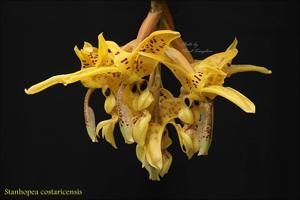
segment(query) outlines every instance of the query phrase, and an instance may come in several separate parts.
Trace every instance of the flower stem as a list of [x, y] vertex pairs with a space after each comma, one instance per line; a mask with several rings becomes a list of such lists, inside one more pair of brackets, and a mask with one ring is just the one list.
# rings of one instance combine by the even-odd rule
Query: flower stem
[[161, 18], [161, 14], [162, 14], [160, 1], [154, 0], [152, 0], [151, 3], [151, 8], [147, 16], [144, 20], [138, 32], [138, 34], [135, 42], [136, 46], [144, 39], [148, 36], [154, 31], [156, 30], [157, 26], [158, 23]]
[[[167, 4], [166, 1], [163, 1], [161, 5], [162, 15], [161, 20], [162, 26], [164, 29], [175, 30], [175, 28], [172, 16]], [[194, 61], [194, 59], [190, 52], [183, 41], [181, 37], [172, 42], [173, 47], [180, 51], [186, 58], [189, 62], [189, 63], [193, 63]]]

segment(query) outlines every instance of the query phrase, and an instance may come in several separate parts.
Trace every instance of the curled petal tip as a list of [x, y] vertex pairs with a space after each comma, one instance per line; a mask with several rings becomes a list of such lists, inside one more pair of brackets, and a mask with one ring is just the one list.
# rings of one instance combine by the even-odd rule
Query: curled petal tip
[[29, 95], [30, 94], [26, 88], [24, 89], [25, 93]]
[[34, 92], [31, 88], [27, 89], [25, 88], [24, 90], [27, 95], [32, 95], [36, 93], [37, 92]]

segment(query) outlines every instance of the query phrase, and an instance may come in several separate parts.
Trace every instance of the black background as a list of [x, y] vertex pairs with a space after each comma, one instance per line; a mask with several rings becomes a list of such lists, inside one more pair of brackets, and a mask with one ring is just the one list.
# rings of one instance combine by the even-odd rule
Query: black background
[[[186, 42], [198, 43], [201, 50], [209, 50], [215, 53], [225, 50], [237, 35], [239, 53], [233, 63], [254, 64], [267, 67], [273, 71], [272, 76], [255, 73], [242, 73], [227, 79], [225, 85], [233, 87], [247, 96], [256, 104], [257, 110], [256, 114], [247, 114], [227, 100], [220, 97], [215, 98], [215, 123], [213, 141], [208, 157], [194, 157], [189, 161], [180, 149], [174, 129], [171, 129], [173, 144], [170, 149], [174, 159], [169, 172], [160, 182], [149, 181], [147, 172], [141, 166], [135, 155], [135, 145], [125, 145], [118, 129], [114, 132], [119, 149], [115, 150], [104, 140], [93, 144], [86, 133], [83, 116], [83, 100], [86, 89], [79, 82], [66, 87], [59, 85], [33, 96], [26, 96], [24, 89], [53, 75], [74, 72], [80, 68], [79, 61], [73, 51], [75, 45], [82, 47], [84, 40], [97, 46], [97, 35], [103, 31], [106, 39], [115, 41], [122, 45], [133, 39], [149, 9], [149, 1], [91, 1], [87, 2], [73, 1], [37, 2], [5, 2], [1, 2], [1, 197], [5, 188], [18, 189], [35, 189], [39, 188], [52, 189], [80, 189], [84, 192], [82, 198], [161, 197], [179, 198], [295, 198], [299, 196], [298, 188], [299, 184], [299, 141], [299, 114], [298, 110], [299, 94], [298, 88], [299, 76], [299, 27], [298, 22], [299, 4], [288, 1], [239, 1], [218, 2], [176, 1], [168, 2], [177, 28]], [[95, 109], [97, 121], [108, 119], [108, 115], [104, 114], [102, 93], [93, 94], [91, 106]], [[167, 70], [163, 70], [165, 87], [178, 94], [179, 84]], [[193, 53], [196, 58], [202, 59], [212, 53]]]

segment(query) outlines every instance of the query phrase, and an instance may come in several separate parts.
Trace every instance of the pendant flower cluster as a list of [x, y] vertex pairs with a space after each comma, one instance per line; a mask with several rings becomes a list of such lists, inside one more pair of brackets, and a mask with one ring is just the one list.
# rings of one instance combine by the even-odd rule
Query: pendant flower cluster
[[[67, 85], [79, 81], [88, 89], [84, 101], [84, 112], [85, 122], [88, 134], [93, 142], [97, 142], [102, 137], [115, 148], [117, 147], [113, 134], [120, 134], [115, 128], [117, 123], [126, 144], [136, 144], [136, 154], [143, 167], [148, 171], [150, 180], [158, 180], [168, 172], [173, 158], [167, 148], [173, 143], [169, 135], [174, 133], [169, 132], [166, 127], [168, 123], [175, 127], [182, 151], [186, 154], [189, 159], [195, 154], [200, 155], [207, 155], [212, 140], [213, 118], [213, 100], [217, 95], [225, 98], [235, 104], [247, 113], [255, 113], [255, 105], [245, 96], [233, 88], [223, 86], [225, 78], [239, 72], [254, 71], [270, 75], [271, 71], [263, 67], [248, 65], [233, 64], [232, 61], [238, 52], [236, 39], [224, 52], [216, 53], [202, 60], [189, 61], [187, 57], [176, 44], [180, 40], [180, 33], [172, 30], [161, 30], [155, 31], [155, 26], [161, 18], [162, 10], [152, 10], [142, 24], [137, 38], [122, 47], [112, 41], [106, 41], [102, 33], [98, 37], [98, 48], [85, 41], [82, 50], [75, 46], [74, 50], [81, 63], [81, 69], [73, 73], [54, 76], [25, 90], [26, 94], [34, 94], [42, 91], [56, 84], [62, 84]], [[111, 115], [111, 119], [104, 120], [96, 124], [93, 110], [89, 105], [89, 100], [92, 93], [99, 89], [105, 97], [104, 108], [106, 112]], [[163, 85], [161, 79], [161, 64], [171, 70], [173, 74], [181, 83], [180, 96], [174, 97]]]

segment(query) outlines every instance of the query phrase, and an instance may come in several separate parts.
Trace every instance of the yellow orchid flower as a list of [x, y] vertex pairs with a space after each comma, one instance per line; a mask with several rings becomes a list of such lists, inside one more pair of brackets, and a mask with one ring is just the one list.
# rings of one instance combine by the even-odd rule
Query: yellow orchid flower
[[256, 71], [262, 73], [269, 74], [272, 72], [266, 68], [250, 65], [234, 65], [231, 66], [232, 59], [236, 56], [237, 52], [236, 46], [237, 40], [235, 39], [225, 52], [215, 54], [197, 63], [193, 66], [187, 62], [187, 61], [180, 53], [180, 52], [172, 48], [167, 48], [165, 52], [166, 56], [155, 55], [150, 53], [140, 52], [139, 54], [156, 60], [166, 65], [171, 70], [182, 85], [185, 90], [199, 95], [201, 99], [205, 101], [206, 98], [213, 99], [217, 94], [231, 101], [246, 112], [253, 113], [255, 112], [255, 105], [245, 96], [232, 88], [222, 86], [225, 78], [237, 72]]
[[[83, 47], [80, 51], [76, 46], [74, 49], [76, 54], [81, 62], [81, 70], [74, 73], [54, 76], [25, 90], [26, 94], [35, 94], [53, 85], [61, 83], [65, 85], [79, 81], [81, 81], [84, 86], [90, 88], [99, 88], [108, 87], [115, 96], [111, 95], [105, 102], [105, 110], [109, 109], [107, 103], [112, 101], [117, 105], [122, 133], [127, 143], [133, 143], [131, 127], [125, 128], [130, 125], [124, 122], [126, 119], [131, 118], [130, 113], [122, 101], [116, 102], [119, 98], [116, 98], [117, 94], [120, 97], [121, 89], [119, 92], [119, 87], [121, 83], [128, 82], [126, 78], [136, 81], [149, 74], [154, 68], [158, 64], [151, 59], [145, 58], [139, 58], [138, 50], [153, 51], [153, 48], [159, 48], [159, 50], [155, 49], [155, 50], [158, 55], [162, 54], [168, 44], [173, 40], [180, 36], [178, 32], [164, 30], [166, 31], [156, 31], [142, 41], [136, 49], [132, 53], [124, 51], [114, 42], [105, 40], [102, 33], [98, 37], [98, 49], [94, 47], [89, 43], [85, 42]], [[94, 111], [87, 105], [85, 107], [85, 119], [88, 132], [94, 142], [97, 140], [95, 132]], [[151, 104], [151, 94], [149, 90], [145, 90], [136, 102], [138, 106], [134, 109], [142, 110]], [[128, 70], [124, 65], [134, 67], [133, 73], [125, 75]], [[137, 74], [142, 77], [136, 80], [136, 73]], [[86, 102], [87, 104], [90, 94], [89, 93]], [[118, 52], [114, 51], [117, 47]], [[124, 59], [129, 61], [124, 62]]]
[[[142, 166], [148, 171], [150, 180], [160, 180], [169, 170], [172, 163], [173, 157], [167, 149], [172, 143], [167, 127], [168, 123], [173, 125], [176, 130], [181, 149], [189, 159], [194, 155], [207, 155], [212, 141], [213, 120], [214, 114], [213, 99], [218, 95], [228, 99], [246, 112], [255, 113], [255, 105], [245, 96], [232, 88], [223, 86], [225, 78], [239, 72], [254, 71], [270, 75], [271, 71], [263, 67], [251, 65], [240, 65], [232, 64], [232, 61], [237, 54], [237, 39], [223, 52], [214, 54], [202, 60], [194, 59], [184, 44], [179, 32], [174, 31], [174, 25], [166, 3], [162, 1], [151, 1], [151, 9], [141, 26], [135, 39], [122, 46], [112, 41], [106, 41], [102, 33], [98, 35], [98, 48], [85, 41], [81, 50], [75, 45], [74, 50], [81, 63], [80, 69], [73, 73], [57, 75], [36, 84], [24, 90], [29, 95], [38, 93], [56, 84], [66, 85], [80, 81], [84, 87], [88, 88], [84, 100], [84, 115], [87, 132], [92, 142], [96, 142], [102, 137], [117, 150], [117, 146], [114, 136], [115, 127], [118, 122], [125, 143], [130, 144], [136, 143], [136, 155]], [[104, 109], [112, 118], [99, 122], [96, 126], [94, 110], [89, 106], [89, 101], [92, 94], [100, 89], [105, 98]], [[160, 68], [162, 63], [169, 68], [182, 85], [179, 96], [174, 97], [171, 92], [163, 87]]]
[[[119, 123], [121, 131], [126, 143], [130, 144], [134, 142], [133, 135], [133, 128], [132, 130], [133, 123], [132, 119], [136, 113], [147, 108], [153, 102], [153, 97], [151, 93], [148, 89], [146, 81], [138, 82], [144, 77], [151, 74], [155, 69], [158, 64], [158, 62], [148, 58], [140, 56], [137, 52], [151, 52], [156, 55], [163, 55], [166, 48], [170, 43], [172, 41], [181, 36], [178, 32], [166, 30], [160, 30], [152, 33], [139, 44], [132, 52], [128, 52], [119, 47], [115, 42], [107, 41], [108, 48], [114, 57], [113, 58], [113, 63], [121, 70], [122, 78], [122, 82], [116, 95], [117, 107], [120, 123]], [[131, 92], [129, 88], [134, 91], [138, 87], [140, 95], [132, 94], [136, 92]], [[137, 86], [138, 83], [140, 87]]]
[[142, 167], [145, 167], [149, 174], [149, 180], [160, 180], [160, 177], [163, 177], [168, 171], [171, 165], [173, 159], [171, 154], [166, 150], [172, 143], [172, 141], [168, 134], [168, 132], [166, 128], [160, 124], [151, 122], [148, 129], [146, 141], [145, 139], [145, 145], [137, 144], [136, 149], [136, 153], [138, 160], [142, 163]]
[[[147, 85], [145, 81], [141, 82], [138, 88], [139, 83], [135, 83], [132, 87], [136, 86], [141, 94], [142, 95], [135, 95], [136, 99], [135, 97], [132, 101], [129, 97], [129, 100], [123, 99], [123, 96], [128, 97], [132, 96], [126, 93], [124, 96], [122, 91], [128, 86], [124, 85], [119, 88], [114, 90], [118, 98], [113, 97], [112, 100], [116, 101], [117, 108], [119, 115], [121, 132], [124, 138], [126, 143], [133, 143], [132, 132], [132, 122], [131, 117], [132, 119], [134, 113], [131, 113], [132, 107], [136, 111], [140, 111], [146, 108], [150, 105], [153, 100], [153, 98], [149, 90], [145, 89]], [[178, 33], [170, 31], [156, 31], [148, 37], [142, 42], [145, 46], [150, 46], [157, 40], [154, 38], [160, 39], [160, 42], [157, 42], [159, 45], [161, 42], [163, 47], [165, 45], [164, 41], [168, 43], [174, 38], [170, 37], [173, 35], [177, 37]], [[157, 63], [153, 62], [147, 64], [147, 59], [138, 59], [139, 55], [137, 54], [135, 49], [136, 52], [131, 53], [127, 52], [130, 56], [126, 59], [130, 60], [135, 59], [137, 62], [134, 63], [140, 63], [144, 68], [143, 70], [150, 69], [154, 69]], [[123, 82], [127, 82], [123, 75], [123, 71], [121, 71], [122, 80], [118, 78], [118, 80]], [[115, 52], [115, 54], [122, 56], [124, 51], [120, 49], [120, 53]], [[138, 73], [142, 76], [145, 76], [150, 71], [148, 70], [146, 74]], [[113, 56], [113, 62], [118, 63]], [[106, 102], [111, 102], [107, 99], [105, 103], [105, 109], [106, 107]], [[160, 53], [163, 53], [164, 48], [162, 48]], [[132, 105], [127, 107], [132, 103], [137, 105]], [[120, 86], [120, 82], [118, 82], [118, 87]], [[134, 73], [130, 74], [134, 77]], [[118, 68], [123, 69], [119, 66], [118, 64]], [[79, 76], [75, 77], [78, 79]], [[113, 52], [113, 48], [111, 51]], [[104, 39], [101, 40], [104, 41]]]
[[44, 81], [34, 85], [28, 89], [24, 89], [27, 94], [34, 94], [46, 89], [49, 87], [59, 83], [66, 85], [79, 81], [81, 81], [84, 86], [88, 88], [100, 88], [107, 85], [115, 91], [119, 83], [118, 81], [121, 74], [120, 75], [121, 70], [117, 67], [112, 64], [111, 55], [108, 51], [106, 43], [102, 33], [98, 37], [98, 41], [99, 45], [98, 49], [92, 46], [90, 43], [86, 42], [84, 44], [83, 49], [79, 50], [76, 45], [74, 50], [81, 62], [81, 69], [76, 72], [68, 74], [57, 75], [50, 78]]
[[266, 68], [253, 65], [240, 65], [232, 64], [232, 59], [237, 55], [238, 51], [236, 47], [239, 41], [235, 38], [234, 40], [226, 50], [227, 51], [215, 54], [214, 54], [210, 56], [202, 61], [198, 62], [194, 67], [196, 71], [200, 71], [202, 69], [200, 68], [205, 68], [211, 66], [213, 66], [217, 68], [222, 70], [227, 75], [225, 76], [229, 77], [233, 74], [240, 72], [251, 72], [249, 71], [259, 72], [265, 74], [271, 74], [272, 72]]
[[156, 69], [150, 76], [149, 82], [145, 79], [141, 79], [131, 84], [121, 85], [118, 92], [117, 97], [117, 109], [119, 114], [120, 120], [120, 124], [119, 122], [121, 132], [125, 140], [125, 142], [130, 144], [134, 142], [144, 146], [146, 135], [151, 118], [152, 120], [152, 115], [150, 110], [150, 106], [151, 106], [154, 100], [153, 94], [152, 94], [155, 89], [157, 81], [156, 82], [152, 81], [152, 77], [157, 75], [158, 70]]
[[[134, 142], [133, 135], [132, 137], [133, 132], [132, 125], [133, 127], [133, 122], [132, 118], [139, 112], [147, 108], [153, 100], [152, 94], [147, 88], [147, 82], [141, 78], [151, 74], [155, 69], [158, 63], [157, 61], [154, 61], [145, 57], [141, 57], [138, 53], [140, 51], [147, 52], [151, 52], [157, 55], [162, 55], [170, 42], [180, 36], [178, 32], [166, 30], [162, 30], [160, 31], [155, 31], [143, 40], [136, 48], [132, 49], [132, 52], [128, 52], [119, 47], [115, 42], [107, 41], [108, 48], [113, 56], [113, 64], [117, 66], [121, 70], [122, 78], [118, 91], [116, 94], [117, 108], [120, 122], [119, 123], [121, 131], [126, 143], [130, 144]], [[139, 96], [130, 90], [136, 90], [135, 87], [138, 88]]]
[[[112, 78], [119, 77], [121, 72], [115, 67], [109, 67], [112, 63], [111, 56], [108, 52], [105, 40], [102, 33], [98, 36], [99, 46], [98, 50], [89, 43], [85, 42], [83, 47], [80, 51], [76, 45], [74, 49], [76, 54], [81, 62], [81, 70], [74, 73], [62, 75], [58, 75], [50, 78], [29, 88], [28, 90], [24, 89], [27, 94], [34, 94], [39, 92], [51, 86], [59, 83], [63, 83], [65, 85], [81, 80], [82, 84], [86, 87], [93, 88], [97, 88], [109, 85], [115, 90], [119, 80], [112, 81]], [[92, 108], [88, 106], [89, 99], [94, 89], [89, 89], [86, 95], [84, 103], [84, 114], [87, 131], [90, 137], [93, 142], [97, 142], [94, 112]], [[107, 105], [108, 99], [105, 102], [105, 110], [109, 113], [107, 109], [112, 109]], [[107, 75], [103, 75], [104, 72]]]
[[[161, 83], [160, 71], [159, 67], [149, 76], [149, 81], [143, 80], [131, 85], [127, 91], [129, 91], [125, 96], [127, 97], [125, 102], [133, 102], [132, 107], [140, 107], [138, 102], [142, 105], [147, 105], [141, 109], [137, 109], [131, 108], [133, 110], [134, 116], [132, 119], [132, 124], [133, 128], [132, 130], [133, 140], [137, 143], [136, 150], [137, 157], [148, 172], [150, 180], [158, 180], [165, 175], [168, 171], [171, 165], [172, 161], [172, 156], [166, 149], [171, 145], [172, 141], [168, 134], [168, 130], [165, 128], [166, 123], [162, 123], [155, 109], [159, 109], [159, 107], [154, 108], [153, 106], [157, 103], [154, 99], [159, 98], [159, 91], [162, 86]], [[149, 99], [148, 92], [151, 96]], [[134, 101], [135, 98], [139, 101]]]
[[[167, 90], [165, 88], [161, 88], [160, 91], [159, 108], [160, 106], [160, 119], [163, 124], [172, 124], [175, 128], [177, 132], [182, 151], [186, 153], [189, 159], [196, 153], [198, 152], [198, 155], [207, 155], [210, 145], [212, 137], [213, 119], [213, 106], [212, 102], [201, 102], [199, 97], [195, 95], [180, 94], [180, 96], [176, 98]], [[181, 120], [178, 122], [177, 120]]]
[[[157, 64], [157, 62], [147, 58], [140, 58], [138, 51], [152, 52], [156, 55], [161, 55], [172, 40], [173, 40], [181, 36], [178, 32], [166, 30], [156, 31], [142, 41], [133, 52], [127, 52], [119, 47], [117, 44], [111, 41], [105, 41], [102, 32], [98, 37], [98, 42], [99, 46], [98, 49], [94, 47], [88, 42], [84, 43], [83, 49], [79, 50], [77, 46], [75, 46], [74, 50], [81, 62], [81, 70], [74, 73], [54, 76], [25, 90], [26, 94], [35, 94], [53, 85], [62, 83], [62, 84], [67, 85], [79, 81], [81, 81], [84, 86], [90, 88], [100, 88], [107, 84], [115, 93], [120, 82], [133, 82], [138, 80], [145, 76], [149, 75]], [[109, 49], [112, 52], [108, 52]]]
[[121, 85], [119, 89], [116, 97], [117, 107], [120, 123], [119, 123], [121, 131], [126, 143], [130, 144], [134, 142], [133, 134], [135, 129], [139, 131], [144, 130], [146, 127], [145, 120], [149, 122], [149, 117], [151, 120], [151, 115], [146, 109], [150, 106], [153, 101], [153, 97], [151, 92], [149, 90], [148, 81], [144, 79], [140, 79], [142, 80], [129, 84]]
[[[138, 158], [142, 164], [142, 166], [146, 168], [149, 173], [149, 178], [152, 180], [159, 180], [159, 176], [166, 174], [172, 162], [172, 157], [166, 150], [172, 142], [168, 135], [167, 129], [164, 127], [169, 123], [174, 125], [177, 131], [182, 150], [186, 153], [189, 159], [191, 158], [193, 154], [198, 152], [198, 155], [207, 155], [211, 141], [212, 123], [211, 113], [213, 113], [211, 103], [200, 103], [195, 96], [182, 95], [176, 99], [169, 91], [163, 88], [160, 89], [159, 106], [159, 119], [160, 123], [150, 122], [146, 121], [147, 125], [147, 132], [140, 132], [144, 141], [137, 141], [136, 153]], [[192, 115], [193, 121], [189, 121], [185, 122], [185, 119], [182, 119], [179, 112], [186, 109], [187, 106], [190, 110], [187, 115]], [[176, 124], [174, 119], [181, 118], [184, 125], [183, 128], [180, 124]], [[191, 118], [191, 116], [187, 116], [187, 118]]]

